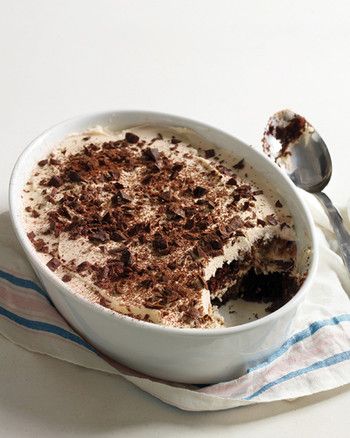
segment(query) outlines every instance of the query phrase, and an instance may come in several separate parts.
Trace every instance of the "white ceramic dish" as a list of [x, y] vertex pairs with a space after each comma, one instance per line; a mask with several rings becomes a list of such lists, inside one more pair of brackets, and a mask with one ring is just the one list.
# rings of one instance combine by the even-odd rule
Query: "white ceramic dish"
[[[313, 223], [309, 212], [294, 186], [274, 163], [270, 162], [264, 155], [230, 135], [208, 125], [185, 118], [159, 113], [140, 111], [114, 111], [103, 113], [97, 113], [72, 119], [61, 123], [49, 129], [30, 143], [19, 158], [13, 171], [10, 183], [10, 213], [16, 234], [29, 260], [56, 307], [73, 327], [102, 352], [130, 367], [151, 376], [179, 382], [194, 383], [211, 383], [227, 380], [242, 374], [247, 367], [264, 358], [283, 343], [288, 336], [291, 322], [311, 283], [317, 265], [317, 250]], [[136, 320], [113, 312], [72, 293], [67, 285], [48, 269], [30, 243], [23, 226], [21, 192], [35, 164], [46, 156], [66, 135], [99, 125], [106, 126], [119, 130], [146, 123], [186, 127], [194, 130], [213, 143], [230, 150], [238, 157], [242, 157], [269, 181], [271, 185], [285, 201], [293, 215], [298, 239], [299, 265], [305, 263], [301, 256], [307, 247], [312, 248], [307, 278], [295, 297], [280, 309], [265, 317], [239, 326], [219, 329], [181, 329], [161, 326]]]

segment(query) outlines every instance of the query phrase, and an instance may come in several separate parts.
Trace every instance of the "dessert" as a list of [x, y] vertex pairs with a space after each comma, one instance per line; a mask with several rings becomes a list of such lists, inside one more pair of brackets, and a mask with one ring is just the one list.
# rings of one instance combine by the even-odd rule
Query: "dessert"
[[244, 161], [244, 157], [233, 157], [228, 152], [210, 144], [190, 129], [157, 126], [139, 126], [118, 133], [97, 127], [86, 132], [70, 135], [54, 148], [51, 154], [39, 161], [23, 191], [23, 208], [24, 222], [29, 239], [46, 264], [75, 293], [80, 294], [90, 301], [117, 312], [150, 322], [169, 326], [203, 328], [224, 327], [226, 322], [220, 313], [220, 306], [233, 299], [265, 302], [271, 311], [286, 303], [298, 290], [303, 279], [296, 269], [296, 239], [292, 217], [284, 203]]
[[287, 109], [274, 114], [269, 120], [263, 136], [262, 143], [264, 153], [274, 160], [277, 164], [281, 164], [287, 159], [290, 154], [290, 149], [305, 135], [312, 135], [314, 131], [313, 127], [305, 120], [305, 118]]

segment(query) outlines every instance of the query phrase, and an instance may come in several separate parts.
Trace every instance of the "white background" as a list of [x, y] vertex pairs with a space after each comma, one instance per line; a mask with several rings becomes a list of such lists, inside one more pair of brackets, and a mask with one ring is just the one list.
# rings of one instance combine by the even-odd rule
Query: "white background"
[[[268, 115], [287, 106], [303, 114], [315, 125], [330, 147], [334, 163], [334, 174], [327, 192], [339, 204], [344, 204], [350, 196], [349, 182], [350, 142], [348, 131], [350, 123], [350, 3], [346, 1], [300, 1], [148, 0], [99, 0], [23, 1], [0, 0], [0, 211], [7, 209], [7, 187], [9, 175], [16, 158], [30, 140], [48, 127], [66, 118], [91, 111], [110, 109], [151, 109], [188, 116], [222, 128], [251, 144], [258, 144]], [[108, 376], [27, 352], [0, 337], [0, 436], [97, 436], [162, 437], [175, 436], [314, 437], [342, 437], [350, 427], [350, 390], [345, 388], [295, 401], [243, 408], [219, 413], [185, 413], [170, 407], [145, 394], [120, 378]]]

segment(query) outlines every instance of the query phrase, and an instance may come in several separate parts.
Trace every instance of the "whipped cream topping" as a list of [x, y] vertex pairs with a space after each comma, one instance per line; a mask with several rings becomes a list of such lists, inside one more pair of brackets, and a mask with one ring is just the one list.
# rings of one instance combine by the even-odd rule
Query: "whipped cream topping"
[[[23, 192], [24, 220], [29, 237], [44, 261], [73, 291], [93, 302], [118, 312], [151, 322], [180, 327], [219, 327], [225, 323], [212, 302], [212, 298], [222, 298], [234, 281], [214, 291], [209, 291], [210, 280], [221, 270], [233, 261], [246, 260], [259, 246], [266, 259], [255, 257], [255, 267], [262, 273], [282, 271], [295, 258], [295, 244], [289, 246], [292, 250], [275, 251], [267, 246], [270, 241], [294, 243], [295, 235], [291, 214], [274, 192], [260, 181], [258, 176], [244, 161], [244, 157], [233, 157], [230, 153], [210, 144], [190, 129], [156, 126], [140, 126], [117, 132], [98, 127], [85, 132], [70, 135], [54, 148], [49, 157], [43, 157], [34, 170]], [[250, 269], [245, 261], [242, 273]]]

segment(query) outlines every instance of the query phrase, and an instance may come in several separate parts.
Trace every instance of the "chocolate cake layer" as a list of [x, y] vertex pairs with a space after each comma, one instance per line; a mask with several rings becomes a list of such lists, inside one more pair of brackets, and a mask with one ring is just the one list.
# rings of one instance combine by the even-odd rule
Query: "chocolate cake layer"
[[225, 296], [238, 285], [245, 285], [253, 272], [261, 276], [274, 273], [281, 273], [299, 281], [295, 268], [296, 249], [294, 227], [290, 213], [273, 191], [259, 182], [254, 172], [244, 161], [244, 157], [233, 157], [228, 153], [207, 143], [195, 133], [187, 129], [143, 126], [120, 132], [113, 132], [100, 128], [69, 136], [53, 149], [52, 154], [40, 160], [23, 192], [24, 218], [29, 238], [49, 268], [69, 286], [73, 293], [81, 294], [89, 300], [112, 310], [151, 322], [179, 327], [219, 327], [225, 324], [212, 300], [219, 304]]

